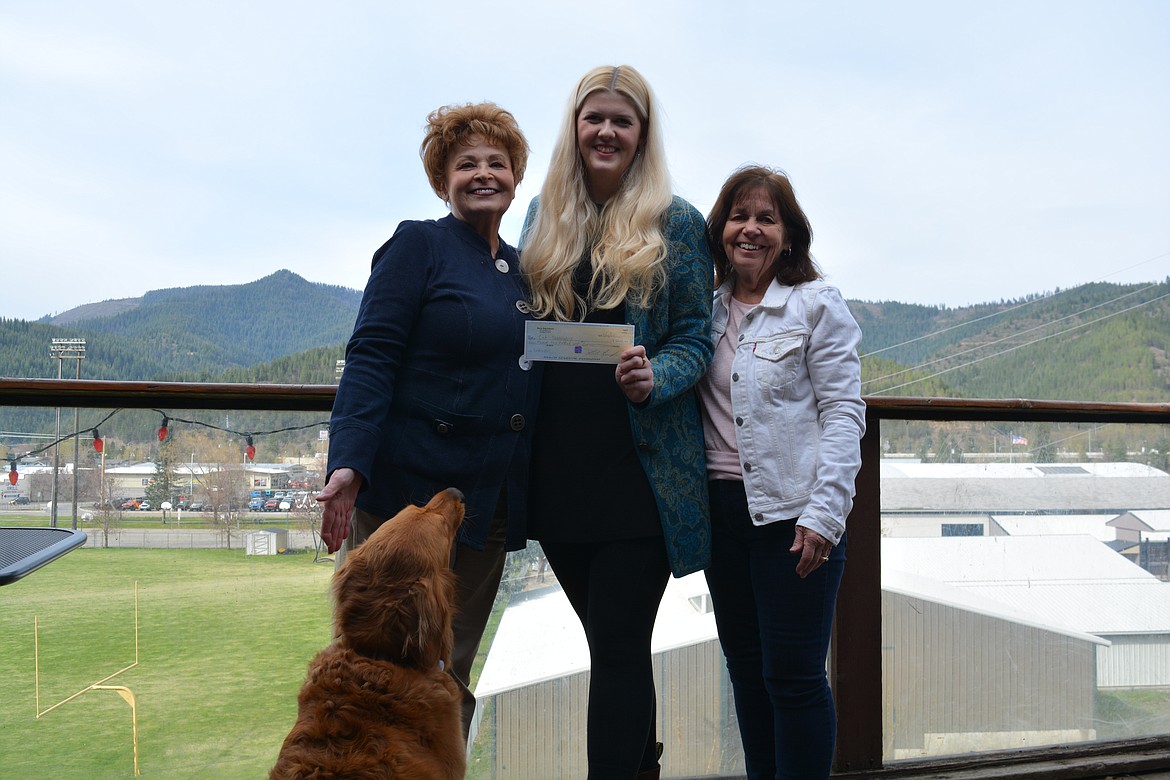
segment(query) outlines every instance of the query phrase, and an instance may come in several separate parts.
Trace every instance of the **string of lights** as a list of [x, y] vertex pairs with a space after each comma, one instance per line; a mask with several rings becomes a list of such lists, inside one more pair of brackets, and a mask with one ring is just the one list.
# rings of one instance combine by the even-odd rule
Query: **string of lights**
[[[302, 425], [259, 431], [241, 431], [197, 420], [191, 420], [172, 416], [163, 410], [153, 409], [161, 418], [161, 423], [157, 431], [158, 441], [162, 442], [169, 436], [171, 422], [195, 426], [199, 426], [229, 434], [243, 439], [245, 443], [245, 454], [249, 460], [254, 460], [256, 451], [254, 442], [256, 438], [275, 434], [328, 426], [328, 421], [319, 421]], [[7, 458], [10, 468], [8, 477], [11, 484], [15, 485], [19, 478], [17, 467], [22, 460], [37, 456], [64, 442], [75, 439], [87, 432], [91, 433], [94, 450], [99, 453], [103, 452], [104, 442], [100, 434], [100, 427], [125, 409], [114, 409], [94, 426], [81, 429], [65, 435], [39, 448], [17, 455], [10, 453]]]

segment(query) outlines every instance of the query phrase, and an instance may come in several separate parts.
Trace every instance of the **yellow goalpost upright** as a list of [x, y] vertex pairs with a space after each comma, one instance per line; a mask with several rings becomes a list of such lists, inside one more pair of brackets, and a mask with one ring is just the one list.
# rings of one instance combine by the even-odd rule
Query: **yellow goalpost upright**
[[138, 581], [134, 582], [134, 663], [89, 685], [68, 697], [48, 707], [42, 711], [40, 703], [39, 646], [39, 618], [34, 614], [34, 681], [37, 719], [90, 691], [99, 690], [113, 690], [131, 706], [134, 775], [139, 777], [136, 698], [132, 690], [124, 686], [104, 685], [110, 680], [139, 665], [139, 646]]

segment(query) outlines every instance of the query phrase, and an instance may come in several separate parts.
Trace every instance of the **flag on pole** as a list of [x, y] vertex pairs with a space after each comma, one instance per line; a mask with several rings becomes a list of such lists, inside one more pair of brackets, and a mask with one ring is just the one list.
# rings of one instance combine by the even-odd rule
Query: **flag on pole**
[[1028, 440], [1026, 437], [1019, 435], [1014, 435], [1014, 433], [1011, 437], [1011, 441], [1012, 445], [1024, 446], [1028, 446]]

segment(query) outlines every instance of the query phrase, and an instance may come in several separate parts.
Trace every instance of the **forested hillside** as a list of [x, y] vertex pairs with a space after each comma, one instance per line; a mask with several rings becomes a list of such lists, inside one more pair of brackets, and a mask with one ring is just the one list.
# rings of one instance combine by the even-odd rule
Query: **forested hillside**
[[234, 368], [221, 372], [202, 372], [197, 375], [177, 377], [185, 381], [247, 383], [300, 384], [334, 384], [337, 380], [336, 370], [337, 362], [344, 357], [344, 340], [332, 346], [315, 348], [246, 368]]
[[1024, 299], [957, 309], [939, 309], [899, 303], [850, 302], [863, 331], [864, 392], [901, 395], [1129, 402], [1162, 402], [1170, 399], [1170, 281], [1145, 285], [1093, 284]]
[[[863, 390], [866, 394], [1104, 401], [1170, 401], [1170, 280], [1146, 285], [1091, 284], [1022, 299], [954, 309], [895, 302], [853, 301], [849, 303], [863, 330]], [[247, 285], [180, 288], [149, 292], [132, 308], [120, 301], [114, 316], [82, 318], [85, 311], [109, 311], [110, 307], [86, 306], [60, 316], [72, 322], [66, 327], [0, 318], [0, 375], [12, 377], [53, 377], [58, 366], [47, 354], [51, 337], [84, 337], [89, 342], [81, 376], [101, 379], [253, 382], [328, 384], [335, 382], [335, 361], [341, 358], [361, 298], [358, 291], [307, 282], [286, 270]], [[71, 376], [75, 365], [66, 360], [65, 376]]]
[[[338, 287], [311, 283], [285, 270], [246, 285], [192, 287], [149, 292], [135, 306], [119, 300], [116, 307], [87, 305], [58, 316], [68, 325], [0, 319], [0, 377], [56, 378], [58, 362], [50, 358], [49, 348], [52, 338], [86, 338], [88, 348], [80, 369], [82, 379], [172, 381], [206, 381], [329, 384], [336, 381], [335, 366], [353, 326], [361, 292]], [[270, 430], [303, 424], [319, 417], [272, 413], [239, 413], [234, 416], [204, 414], [199, 417], [236, 430]], [[0, 431], [53, 431], [54, 409], [0, 407]], [[148, 412], [122, 412], [105, 432], [121, 439], [148, 440], [159, 422], [157, 415]], [[80, 414], [84, 430], [105, 415], [86, 410]], [[316, 438], [316, 430], [281, 436], [280, 441], [297, 436], [308, 444]], [[72, 379], [78, 366], [74, 360], [63, 361], [63, 376]], [[118, 310], [113, 316], [89, 317], [87, 313]], [[71, 413], [63, 424], [72, 429]]]
[[[284, 271], [245, 285], [204, 286], [147, 292], [138, 305], [112, 316], [80, 319], [71, 311], [59, 316], [68, 326], [0, 319], [0, 377], [56, 377], [58, 365], [48, 357], [51, 338], [86, 338], [88, 354], [82, 364], [82, 378], [118, 380], [160, 380], [197, 377], [214, 380], [232, 369], [246, 369], [307, 350], [332, 347], [340, 351], [352, 328], [361, 292], [334, 286], [311, 283], [290, 272]], [[77, 365], [66, 360], [65, 376], [72, 376]], [[331, 381], [332, 363], [323, 381]], [[82, 307], [81, 311], [102, 309], [98, 307]], [[238, 381], [253, 381], [240, 374]]]

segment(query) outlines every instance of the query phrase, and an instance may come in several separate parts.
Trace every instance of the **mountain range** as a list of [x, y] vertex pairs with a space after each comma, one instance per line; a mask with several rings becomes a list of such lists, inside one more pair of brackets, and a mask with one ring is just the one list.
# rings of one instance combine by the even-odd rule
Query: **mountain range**
[[[0, 375], [12, 377], [54, 377], [58, 368], [48, 354], [51, 338], [84, 338], [88, 344], [80, 375], [88, 379], [174, 381], [284, 381], [264, 378], [267, 364], [300, 355], [294, 362], [303, 364], [309, 354], [320, 367], [303, 370], [304, 376], [287, 381], [322, 383], [334, 382], [334, 360], [342, 358], [343, 346], [351, 331], [361, 297], [361, 291], [309, 282], [285, 269], [248, 284], [161, 289], [149, 292], [139, 298], [113, 300], [87, 304], [36, 322], [0, 319]], [[66, 365], [65, 377], [72, 376], [77, 366]]]
[[[1170, 400], [1170, 279], [1147, 284], [1121, 285], [1097, 283], [1010, 300], [953, 308], [894, 302], [848, 302], [865, 335], [862, 343], [864, 394], [1150, 402]], [[48, 352], [51, 338], [86, 338], [88, 351], [81, 367], [82, 378], [126, 380], [269, 382], [323, 384], [335, 382], [335, 361], [341, 358], [361, 299], [360, 291], [308, 281], [285, 269], [248, 284], [162, 289], [134, 298], [90, 303], [36, 322], [0, 318], [0, 377], [52, 377], [58, 369]], [[76, 367], [65, 361], [66, 377]]]

